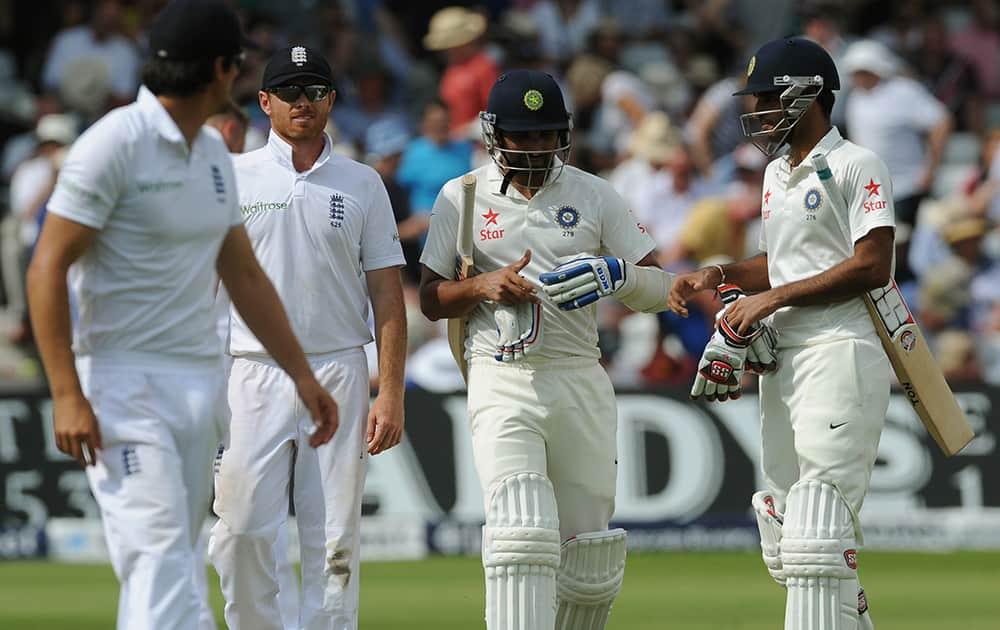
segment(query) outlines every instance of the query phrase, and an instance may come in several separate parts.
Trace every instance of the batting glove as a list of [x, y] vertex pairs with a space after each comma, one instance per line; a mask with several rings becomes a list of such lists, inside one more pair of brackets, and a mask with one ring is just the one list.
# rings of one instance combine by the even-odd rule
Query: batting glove
[[498, 304], [495, 309], [494, 314], [498, 335], [498, 341], [496, 346], [495, 359], [501, 362], [519, 361], [534, 349], [540, 347], [541, 331], [541, 305], [528, 302], [523, 304], [513, 305]]
[[[703, 352], [690, 394], [692, 400], [703, 396], [709, 402], [740, 398], [742, 392], [742, 380], [748, 347], [745, 338], [730, 335], [723, 332], [724, 317]], [[727, 323], [724, 328], [731, 330]]]
[[[763, 322], [759, 322], [750, 329], [748, 337], [749, 343], [745, 367], [758, 375], [762, 375], [773, 372], [777, 369], [776, 345], [777, 335], [774, 328]], [[721, 284], [717, 289], [725, 306], [716, 317], [716, 322], [718, 326], [729, 307], [739, 299], [747, 296], [738, 285], [730, 284]]]
[[599, 298], [611, 295], [624, 287], [627, 281], [625, 260], [618, 258], [603, 256], [581, 255], [558, 266], [551, 271], [541, 274], [539, 278], [547, 295], [563, 310], [573, 310], [596, 302]]

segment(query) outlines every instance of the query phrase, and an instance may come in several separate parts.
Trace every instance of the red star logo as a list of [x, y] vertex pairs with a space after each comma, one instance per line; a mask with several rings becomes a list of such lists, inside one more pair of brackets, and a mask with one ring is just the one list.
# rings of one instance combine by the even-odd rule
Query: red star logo
[[873, 178], [870, 178], [869, 184], [862, 187], [868, 192], [868, 197], [875, 196], [880, 196], [880, 189], [881, 185], [874, 182]]
[[771, 191], [769, 189], [765, 192], [764, 197], [764, 199], [765, 205], [769, 205], [769, 199], [771, 195]]
[[494, 225], [498, 225], [497, 220], [499, 216], [499, 213], [497, 213], [490, 207], [488, 213], [481, 215], [485, 220], [485, 226]]

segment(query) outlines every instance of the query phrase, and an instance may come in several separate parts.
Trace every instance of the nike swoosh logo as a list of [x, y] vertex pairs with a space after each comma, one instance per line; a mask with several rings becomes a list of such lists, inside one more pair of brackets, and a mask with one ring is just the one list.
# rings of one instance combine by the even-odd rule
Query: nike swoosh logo
[[843, 426], [847, 424], [847, 422], [846, 421], [838, 424], [830, 423], [828, 427], [832, 430], [834, 430]]

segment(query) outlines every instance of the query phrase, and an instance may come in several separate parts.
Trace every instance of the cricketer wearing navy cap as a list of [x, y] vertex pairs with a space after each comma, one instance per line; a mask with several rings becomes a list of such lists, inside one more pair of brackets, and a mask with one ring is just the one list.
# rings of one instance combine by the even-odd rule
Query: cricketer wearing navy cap
[[281, 86], [292, 84], [301, 85], [318, 84], [330, 88], [333, 84], [332, 70], [325, 58], [308, 47], [300, 46], [293, 46], [277, 51], [271, 58], [265, 68], [262, 79], [262, 90], [268, 91]]
[[156, 58], [183, 61], [219, 57], [232, 57], [240, 54], [243, 48], [257, 48], [256, 43], [244, 36], [237, 16], [227, 5], [219, 0], [173, 0], [159, 13], [150, 30], [149, 41], [151, 51]]

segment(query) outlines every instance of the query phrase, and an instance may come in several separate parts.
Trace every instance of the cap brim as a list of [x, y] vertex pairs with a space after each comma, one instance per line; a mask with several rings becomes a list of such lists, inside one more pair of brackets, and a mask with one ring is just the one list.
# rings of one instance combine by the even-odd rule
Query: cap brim
[[516, 121], [518, 122], [506, 123], [501, 122], [495, 126], [502, 131], [511, 131], [515, 132], [528, 131], [553, 131], [569, 129], [569, 122], [561, 123], [540, 123], [528, 121]]
[[325, 85], [333, 86], [333, 82], [331, 78], [317, 73], [309, 72], [293, 72], [277, 75], [270, 78], [267, 84], [263, 85], [263, 90], [284, 85], [293, 80], [302, 79], [314, 79]]

